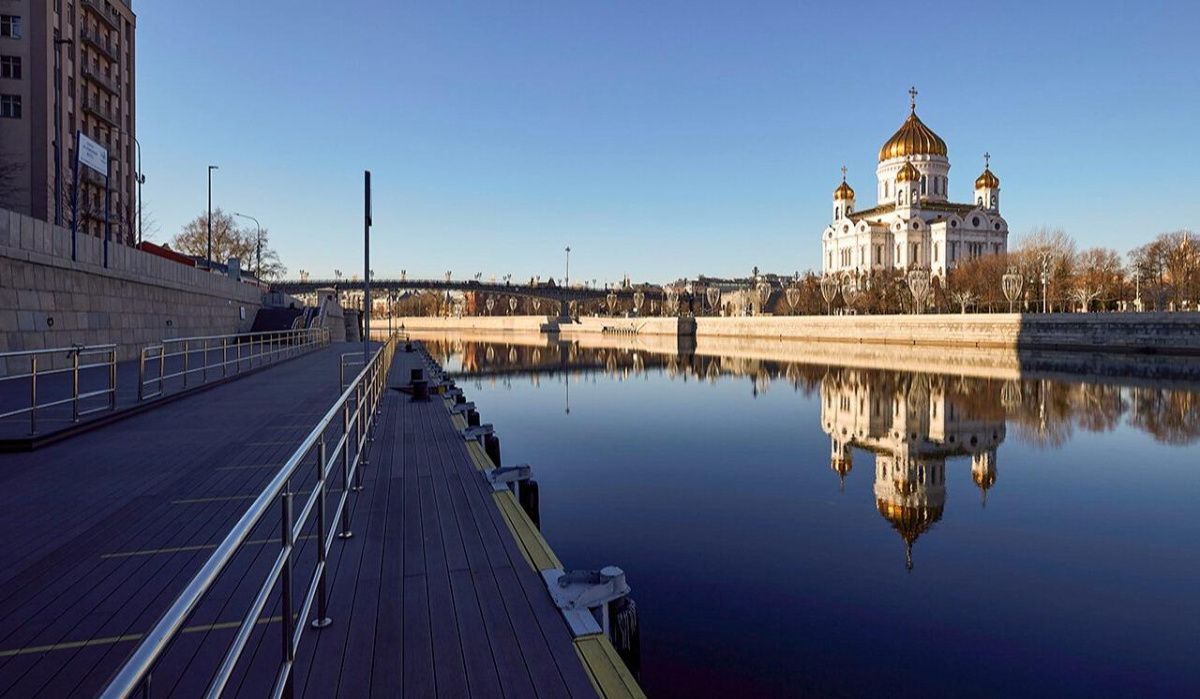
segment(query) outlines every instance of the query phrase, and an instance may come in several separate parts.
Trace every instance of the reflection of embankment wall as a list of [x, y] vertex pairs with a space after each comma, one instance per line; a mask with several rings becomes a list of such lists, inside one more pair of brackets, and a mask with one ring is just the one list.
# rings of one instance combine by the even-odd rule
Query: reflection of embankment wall
[[[398, 329], [428, 331], [469, 330], [496, 332], [539, 332], [541, 326], [553, 319], [546, 316], [487, 316], [439, 317], [418, 317], [400, 317], [392, 319], [391, 328]], [[387, 319], [372, 318], [371, 327], [373, 332], [387, 331], [389, 324]]]
[[732, 317], [702, 317], [696, 319], [697, 339], [709, 337], [768, 338], [862, 344], [913, 345], [987, 348], [1029, 348], [1115, 352], [1148, 351], [1200, 354], [1200, 313], [1093, 313], [1035, 315], [1003, 314], [852, 316]]
[[262, 292], [257, 287], [190, 267], [119, 244], [109, 244], [109, 267], [103, 267], [103, 241], [85, 233], [78, 234], [76, 260], [71, 259], [71, 230], [0, 209], [0, 352], [65, 347], [74, 344], [118, 344], [119, 359], [134, 358], [142, 347], [168, 338], [225, 334], [248, 330], [262, 301]]

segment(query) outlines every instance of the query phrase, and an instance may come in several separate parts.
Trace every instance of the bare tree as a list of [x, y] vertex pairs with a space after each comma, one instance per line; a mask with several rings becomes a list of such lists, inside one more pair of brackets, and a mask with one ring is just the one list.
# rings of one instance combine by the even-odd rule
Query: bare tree
[[[213, 211], [212, 228], [212, 252], [214, 261], [222, 262], [230, 258], [237, 258], [245, 269], [257, 269], [259, 237], [257, 228], [239, 228], [233, 216], [218, 208]], [[202, 213], [184, 226], [171, 242], [173, 249], [184, 254], [204, 258], [208, 253], [208, 221], [206, 213]], [[269, 244], [269, 231], [264, 227], [261, 232], [261, 269], [257, 276], [267, 280], [281, 278], [288, 269], [282, 264], [277, 252]]]
[[952, 291], [949, 296], [952, 301], [960, 306], [960, 312], [965, 314], [967, 306], [974, 303], [976, 299], [975, 293], [969, 290]]

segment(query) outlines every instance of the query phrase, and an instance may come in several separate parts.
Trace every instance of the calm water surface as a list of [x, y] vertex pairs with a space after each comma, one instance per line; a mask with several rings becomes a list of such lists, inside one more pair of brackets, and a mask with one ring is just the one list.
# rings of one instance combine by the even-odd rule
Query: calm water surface
[[535, 337], [488, 342], [462, 337], [429, 341], [488, 421], [496, 425], [506, 463], [530, 462], [541, 488], [541, 527], [568, 567], [622, 566], [641, 612], [643, 685], [651, 696], [980, 696], [1196, 696], [1200, 688], [1200, 449], [1200, 395], [1177, 383], [1049, 378], [1015, 367], [974, 371], [975, 377], [923, 372], [647, 350], [628, 340], [625, 347], [589, 349]]

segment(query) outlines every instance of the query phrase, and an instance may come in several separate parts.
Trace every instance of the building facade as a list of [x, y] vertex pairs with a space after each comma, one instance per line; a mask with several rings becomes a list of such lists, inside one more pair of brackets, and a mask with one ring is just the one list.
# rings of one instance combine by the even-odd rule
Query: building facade
[[[114, 243], [136, 243], [138, 163], [135, 110], [135, 41], [136, 19], [129, 0], [0, 0], [0, 206], [40, 219], [70, 225], [72, 214], [73, 167], [77, 129], [108, 149], [111, 171], [110, 223]], [[103, 177], [86, 168], [80, 168], [79, 229], [98, 236], [104, 233], [105, 189]], [[55, 141], [62, 145], [56, 159]]]
[[845, 178], [833, 192], [832, 220], [822, 233], [822, 263], [824, 275], [859, 277], [874, 272], [928, 269], [933, 277], [941, 277], [957, 263], [982, 256], [1007, 252], [1008, 225], [1000, 213], [1000, 182], [990, 168], [990, 156], [985, 155], [985, 169], [976, 180], [971, 203], [951, 202], [947, 143], [917, 117], [914, 88], [908, 118], [880, 150], [876, 172], [876, 204], [861, 210], [856, 205], [856, 194]]

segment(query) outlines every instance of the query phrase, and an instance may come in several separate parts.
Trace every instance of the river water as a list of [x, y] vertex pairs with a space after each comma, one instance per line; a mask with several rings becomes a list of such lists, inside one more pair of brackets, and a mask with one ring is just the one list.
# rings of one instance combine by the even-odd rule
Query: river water
[[913, 348], [858, 350], [740, 342], [678, 349], [673, 341], [594, 338], [579, 344], [521, 335], [483, 337], [438, 335], [426, 340], [501, 437], [505, 464], [530, 462], [540, 486], [542, 531], [566, 566], [595, 568], [614, 563], [626, 571], [641, 624], [641, 681], [650, 696], [1195, 696], [1200, 684], [1200, 384], [1139, 360], [1045, 356], [1037, 358]]

